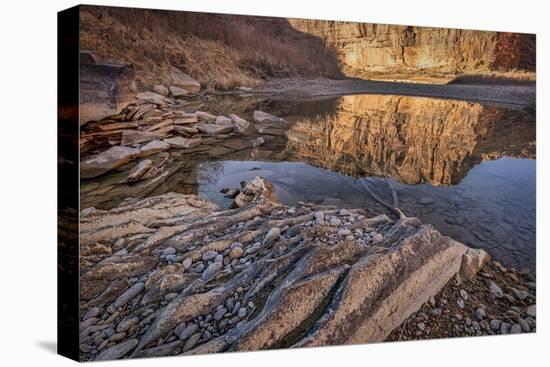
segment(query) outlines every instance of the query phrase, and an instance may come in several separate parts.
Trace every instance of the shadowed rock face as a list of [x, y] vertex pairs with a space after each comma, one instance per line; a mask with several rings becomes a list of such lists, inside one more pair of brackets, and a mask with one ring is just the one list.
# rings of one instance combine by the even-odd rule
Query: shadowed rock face
[[430, 183], [435, 186], [456, 184], [465, 176], [472, 166], [486, 159], [494, 159], [504, 155], [533, 158], [535, 154], [535, 118], [523, 112], [500, 109], [469, 102], [401, 96], [371, 95], [344, 96], [334, 113], [312, 118], [298, 118], [287, 132], [288, 141], [285, 151], [290, 160], [305, 162], [354, 176], [375, 175], [393, 177], [406, 184]]
[[108, 116], [118, 114], [134, 99], [136, 87], [134, 77], [134, 70], [132, 66], [128, 65], [102, 64], [97, 64], [92, 57], [85, 53], [81, 55], [80, 72], [80, 80], [79, 113], [80, 127], [90, 121], [98, 121]]
[[289, 19], [289, 23], [298, 30], [320, 38], [337, 53], [344, 75], [354, 77], [368, 77], [378, 73], [389, 74], [404, 74], [414, 72], [418, 75], [434, 73], [451, 73], [521, 69], [535, 71], [535, 35], [510, 33], [393, 25], [299, 19]]
[[267, 349], [319, 345], [380, 342], [407, 317], [441, 289], [460, 268], [466, 247], [440, 234], [431, 225], [424, 225], [416, 218], [391, 219], [384, 215], [368, 218], [362, 209], [346, 210], [304, 204], [295, 208], [289, 208], [269, 200], [270, 193], [261, 191], [249, 205], [221, 212], [215, 205], [194, 196], [172, 193], [140, 200], [130, 199], [108, 211], [88, 209], [81, 212], [81, 359], [90, 360]]

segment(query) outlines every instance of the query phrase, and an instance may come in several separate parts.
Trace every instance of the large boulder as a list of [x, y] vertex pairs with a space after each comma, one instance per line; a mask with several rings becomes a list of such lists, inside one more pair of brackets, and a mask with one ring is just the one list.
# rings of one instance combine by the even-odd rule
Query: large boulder
[[81, 58], [80, 69], [79, 121], [81, 126], [90, 121], [96, 121], [101, 120], [110, 115], [114, 115], [120, 113], [133, 99], [136, 93], [136, 89], [134, 68], [130, 65], [125, 65], [103, 64], [91, 63], [94, 59], [86, 54]]
[[176, 67], [170, 67], [170, 73], [171, 85], [177, 87], [178, 87], [190, 92], [195, 93], [200, 91], [200, 83], [196, 80], [192, 78], [188, 75], [184, 73]]
[[104, 174], [116, 168], [129, 162], [138, 156], [140, 152], [139, 149], [121, 146], [115, 146], [105, 151], [89, 157], [80, 162], [80, 174], [81, 178], [93, 178]]

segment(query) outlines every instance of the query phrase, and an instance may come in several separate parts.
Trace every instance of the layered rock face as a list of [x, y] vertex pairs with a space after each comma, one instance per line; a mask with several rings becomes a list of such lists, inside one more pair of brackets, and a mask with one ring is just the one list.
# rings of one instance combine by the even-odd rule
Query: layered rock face
[[434, 73], [454, 74], [466, 72], [477, 72], [493, 70], [507, 70], [518, 69], [535, 71], [535, 35], [524, 34], [407, 26], [348, 22], [296, 19], [289, 19], [289, 23], [298, 30], [321, 38], [337, 55], [340, 61], [342, 70], [347, 77], [370, 77], [376, 74], [397, 74], [416, 73], [417, 75]]
[[252, 185], [258, 190], [249, 204], [237, 209], [221, 211], [214, 205], [195, 196], [172, 193], [140, 200], [130, 199], [110, 210], [85, 209], [81, 214], [81, 304], [80, 347], [82, 360], [95, 360], [294, 347], [320, 345], [381, 342], [407, 317], [441, 289], [460, 269], [467, 248], [414, 218], [391, 219], [385, 215], [367, 218], [363, 210], [347, 210], [309, 205], [288, 208], [269, 199], [274, 197], [270, 184]]
[[472, 166], [484, 159], [494, 159], [504, 155], [520, 157], [535, 157], [535, 119], [527, 113], [500, 109], [470, 102], [390, 95], [357, 95], [342, 97], [335, 112], [312, 118], [299, 118], [287, 131], [288, 142], [284, 152], [289, 159], [308, 163], [355, 176], [372, 175], [393, 177], [406, 184], [429, 183], [436, 186], [456, 184], [463, 178]]

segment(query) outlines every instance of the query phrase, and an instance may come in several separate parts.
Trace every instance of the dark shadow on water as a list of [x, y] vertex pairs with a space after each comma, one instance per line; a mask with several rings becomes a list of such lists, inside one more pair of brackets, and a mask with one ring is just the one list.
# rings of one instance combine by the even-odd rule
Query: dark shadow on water
[[40, 347], [48, 352], [55, 354], [57, 354], [57, 342], [55, 341], [37, 341], [36, 344]]

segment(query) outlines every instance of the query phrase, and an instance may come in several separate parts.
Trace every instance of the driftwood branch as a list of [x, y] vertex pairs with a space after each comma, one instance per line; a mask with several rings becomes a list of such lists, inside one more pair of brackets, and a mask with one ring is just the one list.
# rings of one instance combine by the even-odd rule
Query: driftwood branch
[[375, 194], [368, 184], [367, 180], [363, 178], [359, 178], [359, 181], [375, 201], [376, 201], [380, 204], [385, 207], [390, 211], [394, 213], [400, 218], [404, 218], [406, 217], [403, 212], [399, 208], [399, 203], [397, 194], [395, 189], [389, 180], [385, 179], [388, 185], [392, 192], [393, 205], [390, 204], [381, 199], [378, 195]]

